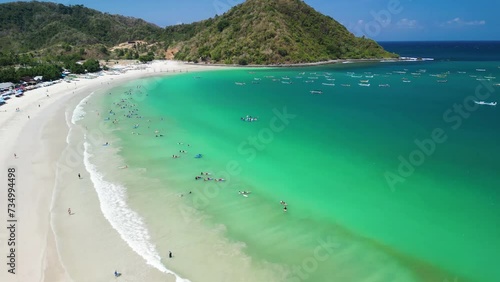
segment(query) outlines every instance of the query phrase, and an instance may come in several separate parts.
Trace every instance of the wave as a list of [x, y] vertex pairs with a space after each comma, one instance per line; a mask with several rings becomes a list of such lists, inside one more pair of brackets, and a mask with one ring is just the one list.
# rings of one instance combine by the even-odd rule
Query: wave
[[78, 104], [73, 112], [73, 114], [71, 120], [72, 124], [76, 124], [78, 121], [83, 119], [86, 114], [85, 109], [84, 111], [84, 106], [90, 98], [94, 93], [93, 91], [92, 93], [80, 101], [80, 103]]
[[[145, 259], [148, 264], [165, 273], [175, 275], [176, 281], [187, 282], [191, 281], [182, 278], [172, 271], [166, 268], [161, 262], [161, 258], [156, 249], [155, 245], [150, 242], [150, 235], [142, 217], [134, 211], [129, 208], [126, 202], [126, 188], [122, 186], [105, 180], [102, 174], [98, 171], [96, 166], [89, 161], [93, 155], [89, 152], [91, 146], [89, 142], [84, 141], [84, 164], [90, 175], [91, 180], [97, 193], [100, 203], [101, 210], [105, 218], [109, 221], [111, 225], [119, 234], [122, 239], [138, 254]], [[85, 140], [87, 139], [85, 134]]]

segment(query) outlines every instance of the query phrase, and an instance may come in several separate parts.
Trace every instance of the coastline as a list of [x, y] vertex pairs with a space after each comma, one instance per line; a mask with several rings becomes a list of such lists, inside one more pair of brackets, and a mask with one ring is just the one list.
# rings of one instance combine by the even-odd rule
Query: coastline
[[[231, 65], [223, 64], [199, 63], [187, 62], [183, 62], [184, 64], [194, 66], [200, 66], [198, 65], [207, 66], [213, 66], [235, 68], [246, 68], [244, 67], [253, 68], [280, 68], [303, 67], [313, 66], [330, 65], [336, 64], [355, 63], [378, 63], [386, 61], [395, 62], [404, 62], [409, 61], [402, 58], [375, 58], [371, 59], [340, 59], [324, 61], [307, 63], [285, 64], [256, 65], [252, 64], [245, 65], [229, 64]], [[418, 60], [418, 58], [412, 58], [413, 60], [418, 61], [424, 61], [422, 60]]]
[[[95, 192], [83, 166], [82, 155], [73, 153], [82, 151], [77, 148], [71, 148], [66, 142], [68, 135], [67, 112], [72, 113], [78, 103], [92, 92], [118, 86], [122, 82], [143, 78], [182, 73], [192, 71], [219, 70], [224, 68], [213, 66], [192, 66], [177, 62], [162, 61], [149, 64], [142, 70], [130, 70], [123, 74], [110, 76], [106, 75], [91, 79], [83, 79], [70, 83], [61, 83], [27, 92], [23, 98], [13, 98], [0, 108], [1, 126], [0, 138], [3, 148], [0, 157], [5, 173], [2, 173], [1, 181], [7, 182], [7, 168], [16, 167], [16, 217], [19, 221], [16, 226], [15, 275], [2, 270], [0, 276], [0, 281], [86, 281], [89, 277], [89, 273], [96, 273], [95, 281], [105, 281], [113, 279], [113, 268], [104, 269], [107, 265], [94, 263], [99, 250], [106, 250], [112, 245], [117, 249], [109, 259], [110, 264], [122, 256], [131, 257], [129, 261], [135, 268], [146, 267], [146, 262], [131, 250], [119, 237], [102, 215]], [[88, 259], [78, 258], [74, 261], [65, 259], [61, 252], [71, 251], [65, 244], [82, 249], [94, 256]], [[0, 243], [7, 254], [7, 240], [11, 234], [5, 227], [0, 232]], [[75, 164], [70, 171], [57, 170], [59, 162], [68, 162], [68, 157]], [[108, 239], [99, 238], [100, 232], [92, 232], [97, 226], [108, 229]], [[61, 191], [74, 201], [67, 203], [58, 202], [58, 198]], [[67, 212], [68, 206], [75, 208], [74, 214], [69, 222]], [[7, 197], [1, 197], [0, 206], [7, 210]], [[81, 173], [83, 180], [75, 183], [74, 178], [77, 173]], [[2, 212], [0, 219], [6, 222], [7, 214]], [[83, 216], [82, 212], [84, 206], [88, 215]], [[85, 187], [85, 196], [81, 192], [81, 187]], [[56, 186], [64, 187], [59, 191], [55, 190]], [[153, 272], [151, 278], [159, 274]], [[19, 113], [14, 110], [20, 108]]]

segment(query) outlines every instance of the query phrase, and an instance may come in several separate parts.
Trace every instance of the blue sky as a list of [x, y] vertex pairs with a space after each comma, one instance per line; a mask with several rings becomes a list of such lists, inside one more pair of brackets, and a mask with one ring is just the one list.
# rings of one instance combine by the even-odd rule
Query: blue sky
[[[306, 0], [304, 1], [319, 11], [332, 17], [340, 22], [358, 36], [363, 35], [378, 41], [437, 40], [500, 40], [500, 19], [497, 15], [500, 10], [500, 1], [496, 0], [362, 0]], [[212, 17], [217, 14], [221, 14], [234, 5], [244, 2], [243, 0], [121, 0], [58, 0], [54, 2], [70, 5], [82, 4], [88, 7], [113, 14], [119, 14], [141, 18], [161, 26], [171, 25], [179, 23], [187, 23]], [[0, 3], [10, 1], [0, 0]]]

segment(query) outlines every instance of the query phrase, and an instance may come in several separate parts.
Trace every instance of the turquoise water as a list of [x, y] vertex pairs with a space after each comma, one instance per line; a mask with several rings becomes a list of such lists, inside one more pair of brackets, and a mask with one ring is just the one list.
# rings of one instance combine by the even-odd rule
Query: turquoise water
[[[147, 186], [137, 185], [133, 173], [124, 181], [134, 208], [149, 222], [153, 240], [161, 235], [153, 211], [161, 207], [159, 201], [138, 196], [145, 191], [158, 199], [172, 194], [183, 195], [182, 203], [208, 216], [203, 221], [208, 226], [225, 225], [224, 236], [232, 241], [245, 243], [244, 252], [262, 267], [267, 263], [287, 269], [285, 281], [447, 281], [498, 281], [500, 273], [496, 266], [500, 248], [499, 167], [500, 115], [497, 107], [473, 104], [473, 100], [499, 101], [500, 62], [448, 61], [366, 64], [349, 64], [304, 68], [278, 69], [243, 69], [185, 74], [132, 82], [114, 90], [111, 95], [101, 95], [103, 116], [117, 120], [114, 145], [120, 148], [119, 155], [132, 170], [141, 168], [141, 176], [152, 181]], [[210, 172], [209, 177], [226, 179], [222, 182], [194, 180], [201, 172]], [[402, 160], [410, 162], [411, 172], [397, 172]], [[247, 115], [258, 117], [257, 121], [247, 122], [240, 120]], [[427, 143], [426, 152], [415, 143]], [[286, 201], [288, 209], [284, 212], [280, 200]], [[237, 191], [251, 191], [247, 198]], [[311, 90], [321, 90], [323, 94], [310, 94]], [[371, 84], [366, 88], [358, 83]], [[388, 174], [394, 182], [387, 182]]]

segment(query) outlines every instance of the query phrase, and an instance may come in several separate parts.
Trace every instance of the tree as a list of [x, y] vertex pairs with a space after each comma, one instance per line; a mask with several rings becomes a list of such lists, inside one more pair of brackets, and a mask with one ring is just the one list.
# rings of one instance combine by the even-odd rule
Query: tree
[[89, 59], [83, 63], [83, 68], [89, 72], [96, 72], [100, 71], [101, 67], [100, 69], [99, 61], [98, 61], [94, 59]]

